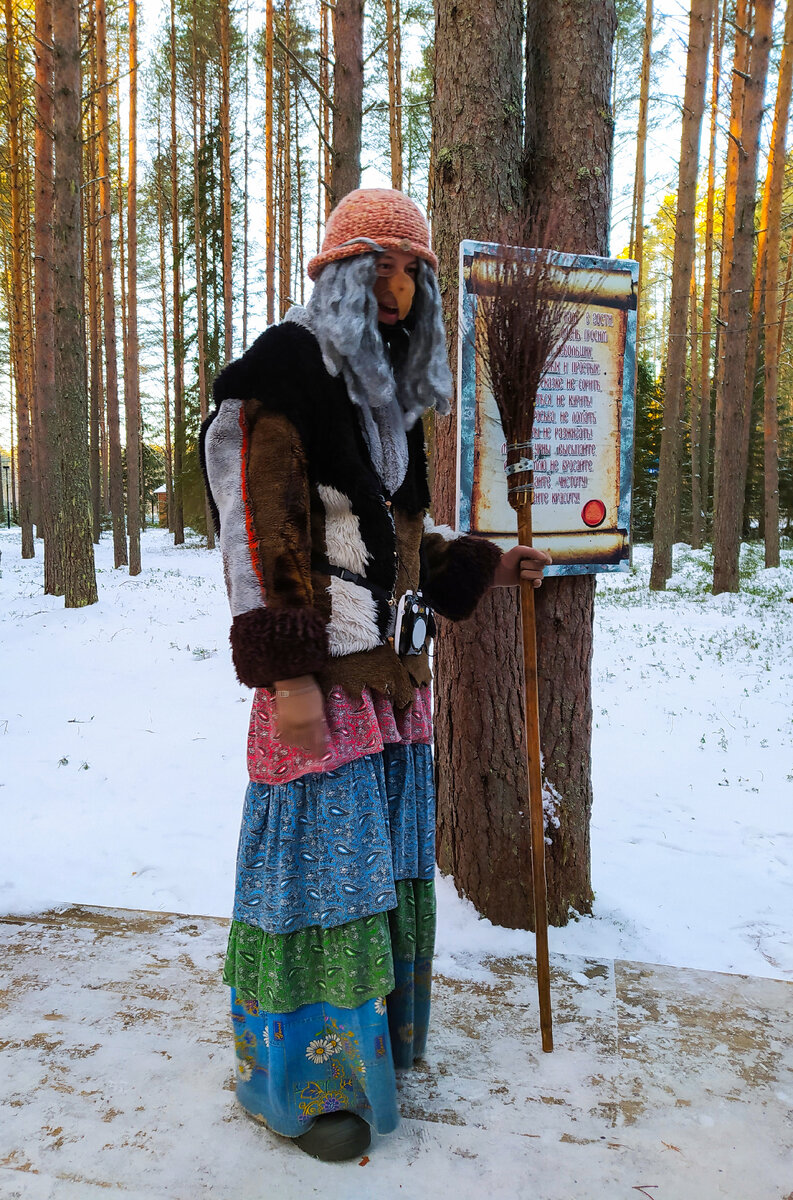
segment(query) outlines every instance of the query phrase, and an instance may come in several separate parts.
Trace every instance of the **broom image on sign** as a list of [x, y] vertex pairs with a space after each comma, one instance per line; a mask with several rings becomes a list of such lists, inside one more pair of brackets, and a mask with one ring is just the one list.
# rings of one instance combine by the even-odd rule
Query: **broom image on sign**
[[[573, 299], [559, 283], [564, 274], [552, 250], [499, 245], [485, 266], [489, 283], [479, 302], [480, 336], [474, 333], [477, 358], [497, 405], [506, 441], [506, 471], [509, 503], [516, 510], [519, 544], [532, 545], [533, 458], [532, 435], [536, 397], [544, 373], [570, 337], [597, 285], [595, 281], [583, 292], [577, 287]], [[527, 579], [520, 582], [525, 697], [524, 701], [531, 843], [532, 886], [535, 921], [537, 976], [542, 1050], [553, 1051], [545, 858], [545, 839], [540, 742], [535, 605], [533, 585]], [[521, 226], [520, 240], [547, 246], [560, 231], [552, 214], [543, 224], [532, 217]]]

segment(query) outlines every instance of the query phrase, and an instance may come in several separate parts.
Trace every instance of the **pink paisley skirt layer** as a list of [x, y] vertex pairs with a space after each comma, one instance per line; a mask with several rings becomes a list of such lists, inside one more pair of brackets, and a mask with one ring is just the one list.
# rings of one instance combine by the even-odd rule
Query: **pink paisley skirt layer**
[[274, 785], [285, 784], [308, 772], [319, 773], [330, 771], [359, 757], [381, 752], [385, 743], [430, 743], [432, 739], [432, 712], [430, 686], [414, 688], [414, 700], [402, 713], [395, 711], [390, 701], [380, 693], [364, 687], [360, 700], [351, 698], [341, 687], [334, 688], [326, 699], [326, 717], [329, 733], [328, 753], [322, 761], [313, 759], [302, 751], [281, 745], [277, 735], [274, 697], [265, 689], [256, 689], [248, 734], [248, 768], [251, 781]]

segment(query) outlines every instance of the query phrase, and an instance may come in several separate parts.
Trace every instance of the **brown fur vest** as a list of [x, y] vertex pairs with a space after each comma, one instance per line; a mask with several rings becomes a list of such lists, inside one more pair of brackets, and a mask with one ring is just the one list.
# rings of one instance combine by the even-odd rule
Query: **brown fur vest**
[[[228, 365], [213, 385], [216, 407], [201, 429], [201, 458], [218, 531], [233, 619], [231, 638], [233, 660], [240, 681], [251, 687], [270, 687], [278, 680], [315, 672], [326, 694], [338, 683], [356, 697], [365, 685], [387, 694], [399, 708], [411, 702], [413, 685], [430, 682], [427, 654], [399, 658], [388, 638], [392, 604], [406, 589], [420, 587], [437, 613], [452, 620], [467, 619], [490, 584], [501, 553], [493, 543], [436, 526], [426, 514], [429, 501], [423, 427], [419, 421], [408, 433], [409, 461], [405, 480], [391, 497], [372, 467], [358, 417], [342, 380], [327, 373], [314, 335], [294, 323], [269, 328], [240, 359]], [[375, 591], [327, 572], [327, 563], [364, 577]]]

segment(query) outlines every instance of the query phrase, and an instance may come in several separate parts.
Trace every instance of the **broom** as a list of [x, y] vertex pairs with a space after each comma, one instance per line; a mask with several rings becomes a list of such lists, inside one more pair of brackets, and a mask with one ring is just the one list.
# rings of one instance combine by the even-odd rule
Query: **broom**
[[[506, 471], [509, 503], [517, 512], [519, 545], [532, 545], [533, 460], [531, 442], [537, 391], [546, 369], [568, 340], [583, 311], [580, 289], [573, 305], [558, 287], [559, 269], [554, 251], [499, 246], [487, 295], [480, 300], [485, 345], [477, 338], [477, 352], [485, 377], [496, 400], [507, 445]], [[537, 976], [542, 1048], [547, 1053], [553, 1050], [545, 863], [545, 838], [539, 720], [536, 632], [534, 589], [530, 581], [520, 580], [525, 699], [525, 720], [531, 842], [532, 885], [535, 920]], [[546, 246], [556, 239], [558, 224], [552, 213], [542, 224], [533, 216], [524, 221], [518, 236], [522, 244]]]

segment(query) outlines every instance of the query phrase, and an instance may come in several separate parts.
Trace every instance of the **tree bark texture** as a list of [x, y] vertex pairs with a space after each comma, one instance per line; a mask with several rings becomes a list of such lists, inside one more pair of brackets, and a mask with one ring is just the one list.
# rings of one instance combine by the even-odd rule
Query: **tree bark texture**
[[[603, 255], [608, 253], [613, 120], [609, 108], [611, 59], [616, 22], [614, 0], [561, 0], [552, 6], [533, 0], [527, 7], [526, 186], [529, 203], [555, 207], [561, 226], [569, 231], [564, 249]], [[549, 910], [553, 924], [566, 924], [570, 910], [591, 912], [592, 899], [589, 831], [592, 801], [591, 766], [591, 665], [595, 586], [595, 576], [549, 578], [536, 595], [541, 733], [545, 781], [562, 799], [559, 830], [551, 830], [552, 844], [546, 852]]]
[[769, 207], [772, 182], [774, 145], [772, 141], [769, 151], [766, 174], [762, 191], [758, 227], [755, 234], [754, 269], [751, 308], [747, 338], [743, 432], [743, 446], [742, 453], [747, 465], [742, 526], [745, 531], [749, 527], [749, 501], [752, 490], [751, 484], [750, 447], [757, 414], [756, 394], [760, 375], [763, 369], [760, 357], [760, 332], [764, 324], [764, 304], [766, 292], [767, 249], [769, 229]]
[[266, 289], [267, 323], [272, 324], [275, 319], [275, 228], [273, 116], [274, 65], [273, 58], [274, 25], [273, 0], [266, 0], [265, 30], [266, 34], [265, 91], [265, 165], [266, 187]]
[[679, 167], [664, 399], [664, 412], [653, 533], [653, 557], [650, 580], [650, 589], [663, 590], [672, 571], [672, 547], [675, 537], [679, 498], [679, 488], [682, 454], [686, 364], [686, 335], [695, 242], [695, 213], [700, 141], [714, 0], [692, 0], [691, 4]]
[[291, 17], [289, 0], [284, 1], [284, 34], [287, 51], [283, 56], [282, 77], [283, 88], [282, 101], [283, 122], [282, 159], [283, 200], [280, 207], [281, 229], [280, 275], [281, 283], [279, 287], [280, 315], [284, 317], [293, 303], [292, 292], [293, 265], [292, 260], [292, 144], [291, 61], [289, 52], [291, 48]]
[[59, 432], [63, 486], [62, 559], [66, 607], [80, 607], [96, 602], [97, 594], [91, 528], [88, 448], [86, 439], [87, 409], [85, 350], [82, 316], [84, 304], [81, 255], [82, 235], [80, 192], [82, 180], [80, 33], [78, 0], [60, 0], [53, 5], [54, 151], [56, 166], [54, 208], [54, 289], [55, 385], [59, 414]]
[[243, 287], [242, 310], [242, 353], [248, 349], [248, 295], [249, 273], [249, 220], [248, 216], [249, 150], [249, 3], [246, 2], [245, 46], [244, 103], [243, 166]]
[[11, 223], [10, 238], [10, 278], [7, 290], [11, 357], [16, 394], [18, 489], [17, 513], [21, 532], [21, 552], [23, 558], [34, 558], [33, 513], [33, 443], [30, 412], [32, 385], [25, 352], [25, 296], [23, 276], [23, 194], [20, 84], [18, 68], [16, 20], [11, 0], [4, 0], [8, 102], [8, 139]]
[[719, 20], [718, 0], [714, 6], [713, 55], [710, 112], [710, 135], [707, 180], [705, 245], [704, 252], [702, 305], [702, 334], [700, 364], [700, 480], [703, 538], [706, 532], [709, 508], [711, 419], [711, 344], [713, 289], [713, 260], [714, 236], [716, 138], [721, 67], [725, 33], [726, 0]]
[[[716, 411], [716, 492], [713, 529], [714, 561], [713, 594], [739, 590], [739, 558], [746, 472], [746, 458], [744, 453], [745, 383], [747, 345], [747, 298], [751, 290], [755, 200], [759, 137], [772, 33], [773, 0], [756, 0], [755, 24], [745, 91], [740, 157], [733, 201], [735, 212], [725, 327], [721, 335], [723, 351]], [[725, 209], [730, 206], [729, 194], [725, 200]]]
[[110, 131], [109, 122], [106, 13], [105, 0], [96, 0], [97, 82], [98, 92], [98, 145], [99, 167], [101, 267], [103, 298], [106, 397], [109, 446], [109, 495], [113, 534], [115, 568], [128, 563], [125, 531], [122, 460], [120, 440], [116, 316], [114, 292], [114, 271], [111, 218], [112, 198], [109, 140]]
[[[321, 10], [320, 37], [320, 128], [321, 148], [320, 152], [322, 166], [319, 190], [323, 214], [323, 222], [327, 221], [331, 208], [332, 195], [331, 186], [332, 164], [332, 128], [330, 96], [330, 80], [331, 10], [325, 0], [320, 0]], [[318, 218], [317, 243], [317, 254], [320, 250], [320, 231]], [[335, 27], [335, 7], [333, 13]]]
[[734, 195], [741, 153], [743, 116], [746, 78], [749, 70], [751, 10], [752, 0], [736, 0], [734, 20], [735, 33], [732, 70], [728, 88], [730, 96], [730, 112], [724, 187], [724, 206], [722, 228], [722, 257], [720, 273], [719, 314], [721, 322], [726, 321], [727, 302], [731, 264], [731, 250], [735, 227], [735, 206], [731, 199]]
[[764, 303], [765, 318], [764, 409], [764, 497], [765, 563], [766, 568], [779, 566], [779, 464], [778, 441], [778, 354], [777, 323], [780, 313], [779, 280], [780, 232], [786, 149], [786, 135], [793, 85], [793, 0], [787, 0], [784, 34], [769, 158], [769, 172], [770, 183], [767, 216], [766, 291]]
[[221, 78], [220, 103], [221, 165], [223, 232], [223, 287], [224, 309], [224, 350], [226, 363], [230, 362], [233, 356], [232, 264], [232, 220], [231, 165], [230, 66], [231, 42], [229, 0], [219, 0], [220, 18], [220, 56]]
[[701, 431], [700, 422], [701, 408], [698, 390], [700, 385], [699, 364], [699, 339], [697, 301], [696, 257], [695, 257], [690, 286], [690, 378], [691, 382], [690, 405], [690, 446], [692, 511], [691, 522], [691, 547], [701, 550], [703, 541], [703, 523], [701, 485], [701, 454], [700, 445]]
[[173, 532], [174, 525], [174, 501], [173, 493], [170, 388], [168, 320], [167, 283], [165, 244], [164, 198], [163, 193], [165, 183], [163, 165], [160, 117], [160, 111], [158, 105], [157, 146], [157, 158], [159, 166], [159, 173], [157, 181], [157, 211], [160, 273], [160, 295], [162, 319], [162, 335], [164, 378], [164, 395], [165, 480], [168, 529]]
[[[553, 207], [563, 216], [562, 225], [569, 230], [569, 248], [605, 254], [608, 247], [609, 229], [611, 156], [614, 122], [609, 108], [611, 48], [616, 18], [612, 0], [565, 0], [550, 7], [541, 0], [529, 0], [527, 7], [526, 134], [526, 175], [529, 200]], [[558, 144], [560, 137], [569, 143], [566, 147]]]
[[[193, 165], [193, 208], [196, 306], [197, 323], [196, 348], [198, 373], [199, 409], [202, 423], [208, 414], [208, 404], [206, 370], [206, 312], [205, 285], [202, 267], [201, 221], [200, 202], [200, 179], [198, 74], [196, 37], [194, 32], [192, 49], [193, 82], [192, 115]], [[209, 502], [208, 495], [205, 499], [205, 515], [207, 534], [207, 548], [215, 548], [214, 523]], [[225, 227], [224, 223], [224, 298], [225, 294]], [[194, 3], [194, 29], [196, 23]]]
[[777, 333], [777, 357], [781, 357], [786, 323], [787, 304], [791, 283], [791, 274], [793, 270], [793, 235], [788, 245], [785, 275], [785, 279], [782, 291]]
[[86, 303], [90, 352], [89, 426], [90, 436], [90, 469], [93, 541], [98, 545], [101, 535], [101, 516], [103, 492], [103, 424], [104, 400], [101, 340], [98, 229], [98, 159], [96, 149], [96, 64], [95, 5], [89, 2], [89, 45], [91, 97], [88, 122], [89, 141], [85, 156], [86, 186], [84, 190], [85, 198], [88, 282]]
[[184, 366], [183, 319], [181, 289], [178, 173], [178, 141], [176, 115], [177, 84], [176, 75], [176, 25], [175, 0], [171, 0], [170, 21], [170, 42], [171, 164], [172, 277], [172, 325], [174, 380], [173, 489], [173, 532], [175, 545], [184, 544], [183, 469], [185, 444], [184, 398], [183, 394]]
[[333, 208], [348, 193], [360, 186], [362, 132], [363, 77], [363, 0], [338, 0], [335, 6], [333, 96], [334, 113], [332, 143], [331, 195]]
[[644, 214], [646, 179], [646, 159], [647, 125], [653, 27], [653, 0], [646, 0], [638, 118], [632, 230], [629, 257], [640, 263], [640, 288], [643, 281], [641, 271], [644, 237]]
[[[517, 588], [490, 591], [471, 620], [460, 624], [440, 623], [435, 655], [435, 723], [438, 818], [438, 861], [442, 870], [453, 874], [458, 890], [468, 895], [481, 913], [501, 924], [527, 927], [532, 921], [529, 827], [522, 705], [522, 661]], [[434, 200], [433, 233], [452, 364], [456, 363], [458, 275], [458, 245], [464, 237], [495, 238], [506, 214], [521, 206], [521, 8], [519, 0], [460, 5], [452, 0], [437, 0], [433, 121]], [[455, 524], [456, 411], [433, 422], [433, 512], [436, 520]]]
[[137, 0], [129, 0], [129, 119], [127, 231], [128, 242], [127, 333], [125, 372], [127, 487], [127, 503], [129, 546], [129, 573], [134, 576], [141, 572], [141, 553], [140, 540], [141, 518], [140, 442], [141, 412], [139, 389], [139, 348], [137, 306], [137, 98], [138, 76], [137, 43]]
[[389, 128], [391, 175], [391, 187], [402, 190], [402, 99], [401, 76], [401, 36], [399, 0], [385, 0], [388, 74], [389, 98]]
[[[726, 323], [732, 261], [732, 251], [735, 226], [735, 192], [740, 158], [745, 84], [749, 68], [751, 9], [751, 0], [735, 0], [734, 17], [734, 44], [732, 70], [729, 76], [730, 114], [724, 181], [724, 201], [722, 211], [722, 230], [719, 274], [718, 317], [715, 348], [716, 370], [716, 395], [721, 391], [723, 362], [722, 331]], [[714, 507], [718, 491], [718, 464], [714, 454]], [[723, 19], [727, 14], [727, 0], [725, 0]]]
[[301, 158], [300, 106], [297, 79], [294, 79], [294, 94], [292, 102], [294, 106], [294, 133], [296, 180], [297, 252], [297, 268], [299, 283], [299, 302], [302, 307], [305, 301], [304, 238], [303, 209], [303, 172]]
[[[443, 625], [436, 648], [436, 731], [439, 865], [492, 921], [514, 927], [533, 927], [522, 697], [522, 662], [517, 591], [491, 590], [470, 622]], [[522, 22], [520, 4], [458, 4], [437, 0], [433, 160], [434, 234], [453, 364], [456, 360], [458, 245], [463, 237], [492, 239], [523, 204], [521, 125]], [[554, 924], [566, 923], [571, 906], [585, 912], [591, 907], [588, 848], [590, 707], [589, 690], [593, 580], [549, 580], [538, 595], [541, 728], [546, 767], [564, 781], [583, 774], [584, 828], [575, 799], [563, 816], [558, 842], [547, 850], [549, 917]], [[580, 221], [581, 249], [605, 250], [608, 202], [610, 134], [586, 99], [567, 93], [556, 69], [536, 80], [532, 68], [531, 143], [537, 174], [529, 179], [530, 198], [547, 200], [557, 191], [553, 176], [557, 168], [566, 186], [567, 208], [595, 214], [594, 222]], [[433, 500], [435, 520], [454, 521], [456, 414], [434, 422]], [[598, 3], [594, 22], [580, 14], [589, 80], [596, 61], [598, 108], [608, 116], [609, 69], [614, 23], [613, 5]], [[530, 20], [531, 53], [535, 61], [564, 44], [571, 6], [563, 3], [551, 15], [537, 10]], [[566, 145], [554, 109], [576, 127], [575, 139]], [[555, 26], [560, 11], [564, 28], [561, 36]], [[576, 173], [582, 162], [589, 163], [586, 176]]]
[[125, 374], [127, 369], [128, 355], [127, 349], [128, 345], [127, 264], [125, 233], [125, 208], [123, 174], [123, 143], [121, 113], [121, 94], [120, 87], [121, 65], [120, 40], [116, 42], [115, 84], [116, 118], [116, 177], [117, 199], [118, 258], [120, 289], [120, 322], [122, 337], [122, 351], [121, 360]]
[[50, 0], [36, 0], [35, 79], [36, 122], [35, 127], [35, 310], [34, 379], [42, 526], [44, 537], [44, 590], [46, 594], [62, 595], [64, 590], [61, 560], [62, 536], [59, 527], [62, 509], [60, 458], [54, 371], [54, 324], [53, 227], [54, 190], [52, 63], [52, 25]]

